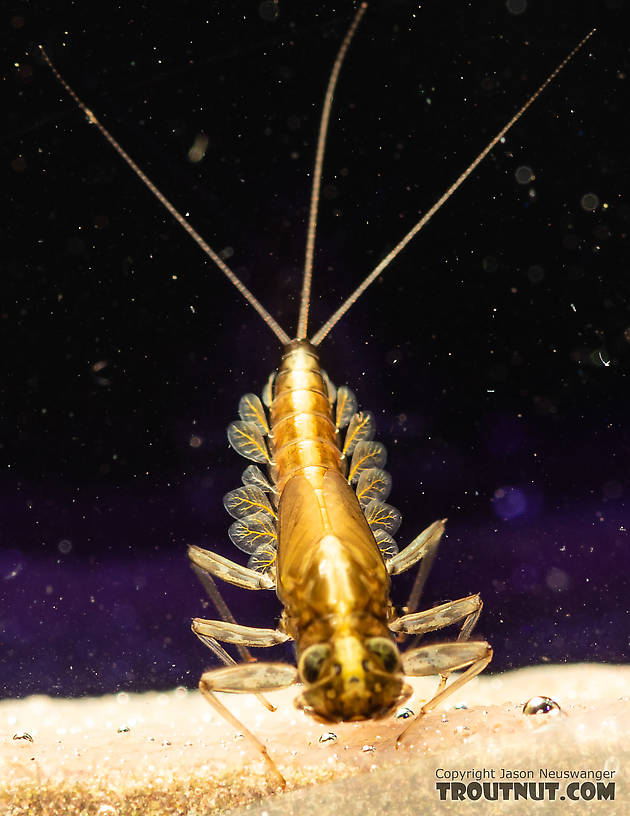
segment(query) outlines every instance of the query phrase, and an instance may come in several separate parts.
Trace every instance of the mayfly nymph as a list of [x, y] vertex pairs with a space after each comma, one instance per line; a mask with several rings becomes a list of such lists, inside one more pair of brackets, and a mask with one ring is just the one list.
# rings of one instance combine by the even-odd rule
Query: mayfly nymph
[[[354, 394], [346, 386], [336, 387], [320, 365], [318, 347], [331, 329], [458, 188], [594, 32], [585, 36], [458, 178], [381, 261], [317, 332], [309, 336], [308, 323], [315, 238], [325, 143], [335, 87], [344, 57], [368, 4], [360, 4], [334, 62], [324, 100], [313, 177], [300, 308], [295, 337], [287, 333], [227, 265], [145, 175], [58, 72], [42, 48], [43, 57], [70, 96], [150, 190], [257, 311], [283, 346], [281, 364], [262, 391], [262, 398], [248, 392], [239, 402], [239, 419], [228, 427], [229, 444], [251, 462], [242, 473], [242, 485], [225, 495], [225, 507], [234, 519], [228, 534], [237, 548], [248, 555], [247, 566], [197, 546], [189, 547], [189, 558], [216, 606], [221, 620], [195, 618], [191, 628], [226, 666], [204, 672], [199, 687], [207, 701], [260, 751], [274, 775], [284, 786], [284, 778], [262, 742], [247, 729], [217, 696], [217, 692], [255, 693], [269, 709], [264, 693], [298, 684], [302, 687], [295, 705], [322, 722], [356, 721], [393, 715], [404, 720], [414, 713], [403, 705], [413, 692], [404, 678], [439, 674], [438, 688], [398, 740], [426, 713], [482, 671], [493, 657], [489, 643], [469, 639], [483, 607], [478, 593], [417, 612], [420, 596], [444, 529], [445, 518], [436, 520], [401, 550], [395, 540], [401, 514], [387, 502], [391, 486], [384, 445], [374, 440], [375, 424], [371, 413], [359, 410]], [[247, 590], [275, 591], [284, 609], [276, 628], [242, 626], [235, 622], [213, 579], [217, 578]], [[390, 577], [418, 566], [405, 614], [397, 615], [390, 599]], [[269, 647], [289, 641], [295, 644], [298, 664], [250, 661], [249, 647]], [[462, 626], [456, 641], [414, 647], [401, 653], [398, 643], [406, 636], [420, 636], [457, 623]], [[234, 644], [244, 662], [236, 663], [220, 642]], [[463, 672], [449, 684], [448, 679], [455, 670]], [[331, 731], [319, 741], [337, 739]]]

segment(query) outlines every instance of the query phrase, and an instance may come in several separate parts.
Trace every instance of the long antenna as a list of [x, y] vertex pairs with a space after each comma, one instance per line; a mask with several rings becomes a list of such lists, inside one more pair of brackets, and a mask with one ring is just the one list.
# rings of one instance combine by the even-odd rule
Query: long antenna
[[486, 147], [415, 225], [402, 239], [381, 261], [334, 313], [331, 317], [311, 339], [311, 343], [316, 346], [320, 344], [324, 338], [366, 289], [397, 256], [460, 186], [486, 156], [503, 137], [595, 32], [595, 27], [579, 42], [562, 62], [552, 71], [548, 77]]
[[305, 262], [297, 331], [297, 339], [303, 339], [307, 338], [307, 329], [311, 290], [314, 249], [323, 163], [328, 128], [334, 93], [341, 68], [348, 49], [367, 6], [367, 2], [362, 2], [359, 7], [339, 49], [330, 76], [325, 96], [320, 123], [311, 194], [309, 218], [306, 245]]
[[271, 315], [238, 277], [206, 242], [167, 198], [163, 195], [86, 105], [81, 100], [72, 88], [61, 75], [52, 62], [41, 44], [39, 48], [44, 59], [61, 85], [85, 114], [89, 122], [95, 125], [104, 137], [158, 200], [189, 234], [199, 246], [212, 260], [249, 303], [258, 313], [283, 345], [289, 344], [290, 338]]

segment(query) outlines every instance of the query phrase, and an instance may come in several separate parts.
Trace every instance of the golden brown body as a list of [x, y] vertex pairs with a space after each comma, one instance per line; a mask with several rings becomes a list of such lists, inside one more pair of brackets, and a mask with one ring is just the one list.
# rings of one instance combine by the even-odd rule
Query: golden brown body
[[324, 471], [331, 468], [341, 473], [341, 453], [339, 449], [336, 430], [326, 384], [322, 374], [316, 349], [307, 341], [294, 341], [285, 348], [280, 368], [274, 380], [273, 401], [270, 409], [273, 455], [275, 466], [274, 478], [278, 492], [282, 493], [287, 482], [297, 473], [303, 473], [316, 490], [322, 487]]
[[278, 520], [277, 594], [284, 607], [282, 627], [296, 642], [298, 657], [315, 644], [329, 645], [318, 675], [329, 682], [303, 695], [303, 703], [325, 720], [361, 719], [383, 713], [399, 702], [403, 685], [401, 673], [384, 677], [381, 657], [365, 646], [365, 640], [386, 638], [390, 643], [390, 668], [401, 668], [387, 625], [390, 614], [389, 590], [390, 580], [381, 553], [354, 492], [342, 472], [346, 465], [341, 453], [326, 384], [315, 349], [306, 341], [295, 341], [287, 347], [274, 386], [274, 397], [270, 412], [275, 481], [280, 494]]

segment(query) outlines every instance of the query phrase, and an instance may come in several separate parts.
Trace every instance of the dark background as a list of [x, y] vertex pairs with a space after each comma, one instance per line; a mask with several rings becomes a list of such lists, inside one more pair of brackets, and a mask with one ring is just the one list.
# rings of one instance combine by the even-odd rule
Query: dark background
[[[35, 45], [44, 42], [62, 74], [157, 184], [236, 270], [289, 332], [294, 332], [318, 116], [329, 70], [353, 11], [353, 3], [248, 2], [179, 2], [156, 9], [145, 3], [17, 3], [3, 18], [10, 37], [4, 143], [8, 202], [2, 281], [4, 430], [0, 570], [0, 676], [4, 695], [80, 694], [193, 685], [212, 657], [188, 630], [192, 615], [214, 616], [184, 556], [189, 541], [241, 558], [229, 542], [222, 495], [239, 484], [245, 462], [228, 448], [225, 430], [243, 393], [261, 388], [280, 357], [274, 336], [73, 105], [39, 57]], [[390, 501], [402, 510], [401, 545], [438, 517], [449, 516], [448, 531], [422, 601], [425, 606], [480, 590], [486, 604], [477, 632], [494, 643], [494, 671], [549, 661], [628, 661], [628, 641], [629, 269], [627, 2], [530, 3], [519, 15], [517, 1], [464, 4], [399, 2], [372, 4], [347, 57], [331, 121], [317, 249], [312, 328], [316, 328], [456, 177], [592, 26], [600, 30], [513, 130], [322, 344], [322, 362], [334, 381], [352, 386], [362, 407], [374, 411], [395, 484]], [[280, 610], [274, 595], [225, 589], [239, 621], [271, 627]], [[186, 157], [200, 131], [210, 139], [204, 160], [194, 165]], [[403, 603], [411, 577], [394, 580], [393, 600]], [[515, 178], [518, 167], [530, 167], [535, 177], [523, 185]], [[586, 194], [598, 197], [594, 211], [582, 205]]]

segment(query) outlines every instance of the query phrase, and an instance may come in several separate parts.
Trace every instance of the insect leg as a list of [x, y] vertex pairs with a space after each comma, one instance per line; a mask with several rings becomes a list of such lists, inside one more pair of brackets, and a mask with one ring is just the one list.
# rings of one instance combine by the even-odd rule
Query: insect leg
[[201, 693], [211, 706], [235, 728], [240, 732], [259, 750], [270, 769], [282, 787], [286, 787], [286, 781], [260, 740], [251, 732], [242, 723], [216, 696], [215, 692], [242, 693], [256, 693], [267, 692], [287, 687], [296, 683], [298, 678], [297, 668], [288, 664], [274, 663], [257, 663], [255, 664], [244, 664], [222, 668], [206, 672], [202, 675], [199, 685]]
[[[192, 630], [203, 643], [227, 666], [234, 666], [239, 665], [218, 641], [222, 640], [236, 645], [238, 652], [245, 663], [256, 662], [246, 646], [267, 647], [284, 642], [291, 638], [278, 630], [259, 629], [239, 625], [235, 623], [215, 621], [195, 618], [191, 626]], [[268, 710], [273, 712], [277, 709], [260, 693], [256, 693], [256, 697]]]
[[195, 618], [192, 623], [192, 631], [197, 635], [239, 645], [264, 648], [280, 644], [290, 640], [290, 636], [278, 630], [252, 627], [227, 622]]
[[189, 559], [202, 570], [233, 585], [252, 590], [267, 589], [275, 589], [275, 582], [268, 574], [255, 571], [205, 549], [193, 545], [188, 548]]
[[[202, 643], [208, 647], [218, 659], [222, 661], [225, 665], [230, 667], [240, 665], [234, 659], [215, 638], [199, 632], [193, 629]], [[276, 707], [271, 704], [261, 693], [255, 693], [256, 698], [271, 712], [276, 711]], [[240, 652], [241, 648], [245, 654], [250, 656], [246, 659], [250, 661], [254, 660], [248, 651], [245, 647], [238, 647]]]
[[[414, 582], [406, 604], [404, 608], [407, 613], [414, 613], [418, 607], [420, 597], [434, 561], [444, 528], [446, 518], [435, 522], [420, 534], [406, 547], [385, 563], [390, 575], [398, 574], [409, 569], [420, 561]], [[406, 635], [402, 633], [397, 639], [401, 642], [405, 640]]]
[[420, 635], [446, 627], [463, 619], [464, 623], [458, 637], [458, 641], [468, 640], [481, 612], [483, 604], [478, 593], [458, 600], [448, 602], [424, 611], [405, 615], [390, 622], [389, 627], [392, 631], [413, 635]]
[[[210, 597], [223, 621], [228, 624], [238, 625], [222, 596], [211, 574], [203, 569], [193, 562], [191, 566]], [[198, 636], [225, 665], [232, 665], [236, 662], [214, 638], [207, 639], [199, 634]], [[254, 659], [245, 644], [235, 643], [236, 648], [243, 662], [253, 662]], [[275, 711], [275, 707], [261, 694], [257, 694], [258, 701], [270, 711]], [[201, 549], [202, 553], [208, 552]]]
[[390, 575], [397, 575], [411, 568], [422, 559], [432, 561], [443, 533], [446, 518], [433, 523], [421, 533], [408, 545], [386, 562], [387, 569]]
[[[492, 658], [492, 649], [486, 641], [458, 641], [453, 643], [433, 644], [409, 651], [402, 656], [404, 671], [409, 676], [425, 676], [433, 674], [440, 674], [442, 678], [438, 691], [422, 708], [417, 718], [397, 737], [397, 747], [413, 725], [419, 721], [419, 717], [433, 709], [454, 692], [484, 670]], [[462, 668], [467, 670], [448, 686], [444, 688], [447, 675]]]
[[[476, 594], [454, 601], [450, 601], [422, 612], [405, 615], [391, 622], [390, 630], [403, 633], [396, 638], [400, 641], [408, 634], [418, 637], [429, 632], [445, 627], [464, 619], [457, 641], [464, 641], [468, 640], [484, 606], [480, 596]], [[435, 696], [439, 694], [446, 685], [448, 678], [448, 674], [442, 674]]]

